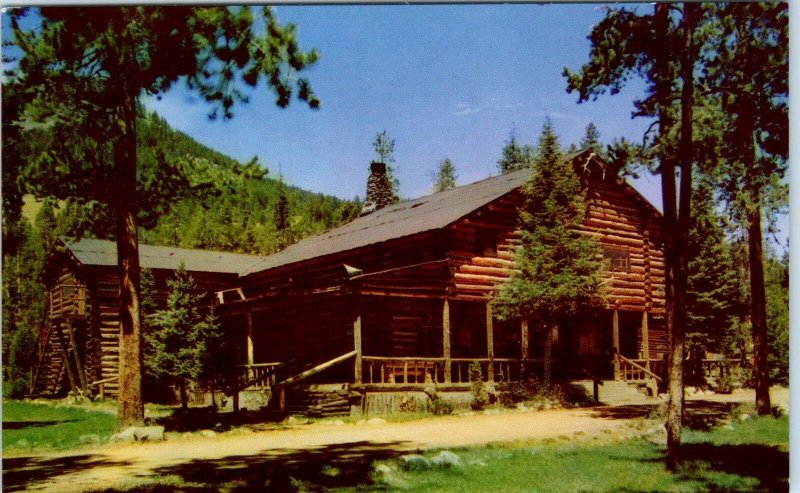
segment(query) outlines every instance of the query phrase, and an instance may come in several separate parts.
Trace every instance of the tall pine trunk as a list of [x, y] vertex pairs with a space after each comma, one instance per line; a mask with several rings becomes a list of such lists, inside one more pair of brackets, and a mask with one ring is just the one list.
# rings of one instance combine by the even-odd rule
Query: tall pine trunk
[[[141, 312], [140, 297], [140, 272], [137, 224], [138, 198], [136, 172], [137, 163], [136, 150], [136, 93], [130, 86], [135, 79], [136, 69], [124, 70], [128, 77], [118, 83], [120, 136], [114, 143], [117, 242], [118, 266], [120, 285], [119, 387], [118, 428], [144, 424], [144, 412], [142, 396]], [[129, 62], [127, 67], [136, 66]]]
[[765, 288], [763, 260], [763, 243], [761, 227], [761, 218], [760, 195], [757, 190], [753, 194], [753, 210], [748, 213], [748, 226], [751, 298], [751, 318], [754, 348], [754, 374], [756, 398], [756, 407], [759, 415], [768, 415], [771, 410], [771, 404], [769, 392], [770, 382], [768, 362], [768, 351]]
[[187, 384], [186, 379], [181, 377], [179, 380], [179, 390], [180, 396], [181, 406], [183, 410], [188, 410], [188, 401]]
[[682, 82], [679, 157], [681, 163], [679, 207], [676, 229], [673, 241], [674, 250], [672, 255], [674, 283], [671, 341], [669, 357], [669, 380], [668, 391], [669, 399], [666, 422], [667, 438], [667, 467], [675, 471], [680, 462], [680, 452], [682, 425], [684, 406], [684, 366], [687, 276], [688, 272], [687, 242], [691, 221], [692, 170], [694, 157], [692, 136], [694, 73], [695, 56], [692, 40], [697, 13], [697, 5], [684, 2], [682, 52], [680, 69]]
[[552, 363], [553, 333], [556, 327], [548, 324], [546, 327], [543, 368], [543, 385], [545, 389], [550, 389], [552, 381]]

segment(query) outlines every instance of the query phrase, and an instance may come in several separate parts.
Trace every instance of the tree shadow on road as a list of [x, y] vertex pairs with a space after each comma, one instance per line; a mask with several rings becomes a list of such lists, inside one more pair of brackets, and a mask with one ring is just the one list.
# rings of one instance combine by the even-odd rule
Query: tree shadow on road
[[[720, 425], [730, 417], [733, 409], [737, 404], [725, 402], [717, 402], [704, 400], [685, 401], [684, 427], [691, 430], [706, 431]], [[665, 406], [665, 403], [654, 403], [600, 407], [593, 408], [593, 413], [595, 417], [607, 419], [631, 419], [650, 418], [660, 420], [665, 419], [661, 414], [666, 408], [659, 410], [659, 406]]]
[[275, 449], [252, 455], [231, 456], [218, 459], [198, 459], [179, 464], [157, 468], [147, 477], [132, 478], [134, 482], [141, 482], [141, 486], [125, 490], [130, 492], [215, 491], [224, 490], [229, 492], [272, 491], [284, 492], [305, 491], [311, 492], [324, 491], [333, 488], [367, 488], [372, 483], [370, 476], [374, 461], [391, 459], [406, 453], [402, 448], [403, 442], [376, 443], [361, 441], [297, 450]]
[[[23, 457], [3, 458], [3, 470], [2, 475], [3, 491], [20, 491], [27, 490], [33, 482], [42, 482], [63, 474], [77, 472], [98, 467], [125, 465], [129, 463], [122, 461], [114, 461], [103, 458], [99, 455], [85, 454], [81, 455], [54, 458], [38, 457]], [[68, 490], [67, 484], [64, 491]]]

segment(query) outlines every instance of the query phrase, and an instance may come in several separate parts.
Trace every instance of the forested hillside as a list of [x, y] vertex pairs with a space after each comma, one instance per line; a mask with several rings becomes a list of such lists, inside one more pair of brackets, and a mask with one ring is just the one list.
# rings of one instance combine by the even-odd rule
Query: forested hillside
[[200, 144], [188, 136], [169, 127], [165, 121], [156, 114], [149, 114], [138, 123], [140, 159], [158, 159], [161, 151], [166, 162], [188, 156], [206, 160], [226, 170], [244, 169], [244, 178], [224, 192], [217, 191], [202, 202], [196, 198], [185, 198], [176, 202], [168, 213], [161, 217], [154, 228], [141, 231], [141, 241], [145, 243], [193, 248], [216, 249], [243, 253], [266, 254], [272, 253], [304, 237], [330, 228], [354, 218], [360, 209], [358, 204], [284, 185], [275, 176], [262, 175], [261, 168], [255, 159], [243, 165], [224, 155]]

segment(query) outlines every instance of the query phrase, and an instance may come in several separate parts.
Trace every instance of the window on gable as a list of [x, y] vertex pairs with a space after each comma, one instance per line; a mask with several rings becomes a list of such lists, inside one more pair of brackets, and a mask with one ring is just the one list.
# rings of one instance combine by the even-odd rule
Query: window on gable
[[603, 251], [604, 257], [609, 260], [609, 270], [617, 272], [628, 272], [630, 269], [630, 254], [628, 249], [623, 247], [616, 247], [604, 246]]

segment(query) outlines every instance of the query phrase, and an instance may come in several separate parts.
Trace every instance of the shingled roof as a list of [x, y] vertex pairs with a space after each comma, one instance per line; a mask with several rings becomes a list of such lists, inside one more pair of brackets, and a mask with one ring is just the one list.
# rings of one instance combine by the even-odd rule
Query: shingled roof
[[[403, 237], [443, 228], [497, 199], [521, 187], [532, 173], [531, 167], [489, 178], [464, 186], [386, 207], [341, 226], [307, 238], [257, 262], [248, 271], [242, 272], [243, 276], [299, 262], [355, 249]], [[588, 160], [598, 158], [589, 148], [564, 155], [564, 161], [572, 161], [584, 155]], [[623, 185], [658, 216], [659, 211], [622, 179]]]
[[[205, 250], [201, 250], [139, 244], [139, 251], [141, 268], [176, 270], [182, 261], [187, 271], [194, 272], [225, 273], [238, 274], [247, 271], [258, 262], [264, 261], [267, 257]], [[111, 241], [94, 239], [82, 239], [78, 241], [68, 238], [60, 238], [68, 250], [82, 265], [101, 266], [117, 266], [117, 252], [116, 243]]]
[[[335, 228], [304, 239], [277, 253], [267, 256], [258, 256], [203, 250], [197, 250], [140, 244], [140, 261], [143, 268], [175, 270], [182, 260], [188, 271], [238, 274], [244, 276], [291, 264], [355, 249], [403, 237], [444, 228], [497, 199], [519, 188], [526, 182], [532, 170], [527, 168], [521, 170], [489, 178], [467, 185], [389, 206]], [[116, 243], [104, 240], [86, 239], [78, 241], [63, 238], [62, 240], [78, 261], [86, 265], [98, 265], [111, 266], [117, 265]], [[659, 211], [623, 180], [622, 184], [656, 214], [660, 215]], [[571, 161], [584, 154], [590, 159], [595, 156], [588, 149], [565, 155], [564, 160]]]
[[341, 226], [307, 238], [256, 263], [245, 275], [327, 255], [333, 254], [424, 232], [443, 228], [485, 205], [522, 186], [530, 174], [530, 168], [486, 179], [467, 185], [386, 207]]

